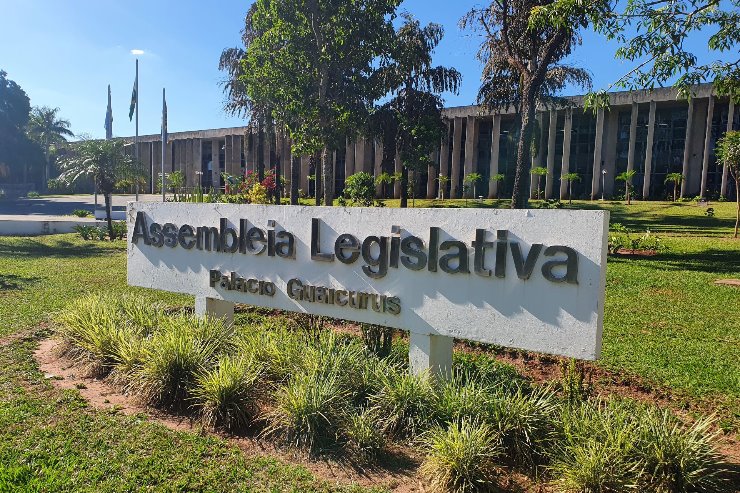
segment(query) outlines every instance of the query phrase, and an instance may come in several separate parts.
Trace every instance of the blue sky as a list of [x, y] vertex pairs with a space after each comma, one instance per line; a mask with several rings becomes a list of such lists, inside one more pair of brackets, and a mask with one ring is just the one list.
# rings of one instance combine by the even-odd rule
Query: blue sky
[[[241, 125], [244, 121], [226, 115], [222, 110], [223, 94], [218, 82], [224, 77], [217, 67], [222, 48], [239, 45], [244, 15], [251, 1], [227, 0], [208, 2], [189, 0], [148, 1], [140, 0], [115, 1], [107, 0], [0, 0], [0, 67], [28, 93], [32, 104], [59, 107], [61, 116], [70, 120], [74, 132], [103, 138], [108, 83], [112, 88], [114, 136], [134, 135], [134, 125], [127, 116], [134, 76], [134, 49], [145, 50], [140, 58], [140, 134], [159, 133], [162, 87], [167, 89], [170, 132]], [[405, 0], [401, 7], [423, 21], [443, 24], [447, 34], [435, 53], [435, 63], [454, 66], [464, 75], [459, 95], [445, 94], [447, 106], [473, 104], [478, 87], [481, 67], [475, 57], [480, 39], [470, 32], [458, 29], [457, 20], [477, 2], [438, 0]], [[591, 70], [596, 88], [605, 87], [630, 67], [613, 59], [616, 45], [593, 33], [586, 33], [583, 44], [568, 61]]]

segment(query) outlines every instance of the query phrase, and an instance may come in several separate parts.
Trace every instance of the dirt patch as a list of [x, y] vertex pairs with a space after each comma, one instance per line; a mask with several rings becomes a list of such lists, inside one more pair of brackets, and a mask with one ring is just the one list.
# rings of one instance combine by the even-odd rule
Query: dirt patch
[[620, 249], [615, 253], [613, 255], [618, 257], [633, 258], [650, 257], [655, 256], [659, 253], [655, 250], [631, 249]]
[[714, 284], [719, 285], [731, 286], [736, 287], [740, 287], [740, 279], [719, 279], [715, 281], [714, 280]]

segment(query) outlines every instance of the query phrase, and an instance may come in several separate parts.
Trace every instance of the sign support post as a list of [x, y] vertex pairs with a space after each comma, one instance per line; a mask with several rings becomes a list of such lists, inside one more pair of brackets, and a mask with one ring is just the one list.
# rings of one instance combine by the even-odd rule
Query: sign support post
[[410, 332], [409, 363], [410, 370], [412, 374], [420, 374], [428, 371], [433, 377], [443, 379], [451, 377], [452, 372], [453, 338], [451, 337], [429, 334], [429, 335]]
[[218, 318], [223, 319], [225, 323], [229, 325], [233, 323], [234, 317], [234, 308], [235, 304], [232, 302], [208, 297], [202, 296], [196, 296], [195, 301], [195, 314], [201, 316], [208, 316], [212, 318]]

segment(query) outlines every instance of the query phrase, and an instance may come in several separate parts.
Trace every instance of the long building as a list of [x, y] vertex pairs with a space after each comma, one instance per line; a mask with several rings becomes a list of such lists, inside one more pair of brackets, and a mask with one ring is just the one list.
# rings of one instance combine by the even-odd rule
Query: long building
[[[546, 168], [546, 176], [530, 178], [530, 195], [536, 197], [538, 185], [545, 199], [568, 198], [568, 183], [563, 177], [569, 173], [578, 173], [580, 180], [573, 182], [573, 197], [590, 198], [610, 197], [623, 192], [624, 184], [614, 178], [628, 170], [637, 171], [632, 181], [635, 198], [663, 199], [672, 194], [673, 185], [665, 183], [667, 173], [681, 173], [684, 178], [680, 188], [680, 197], [733, 198], [737, 192], [727, 170], [718, 164], [714, 151], [717, 140], [727, 131], [740, 128], [740, 111], [729, 98], [712, 95], [712, 85], [699, 85], [690, 101], [679, 99], [675, 88], [665, 88], [648, 91], [611, 92], [609, 110], [583, 111], [583, 96], [568, 97], [569, 107], [538, 108], [536, 148], [530, 167]], [[513, 186], [518, 130], [514, 111], [484, 112], [478, 105], [444, 108], [443, 115], [447, 131], [439, 146], [430, 157], [434, 164], [414, 178], [416, 196], [458, 198], [476, 195], [490, 198], [510, 196]], [[165, 154], [165, 173], [180, 170], [185, 174], [187, 187], [222, 188], [222, 173], [237, 175], [260, 168], [279, 168], [283, 176], [289, 179], [290, 146], [287, 139], [253, 132], [247, 127], [170, 133]], [[346, 176], [362, 171], [377, 175], [383, 172], [393, 173], [400, 170], [400, 160], [377, 140], [361, 137], [347, 141], [346, 147], [333, 153], [336, 195], [342, 192]], [[159, 134], [139, 137], [139, 155], [144, 167], [156, 178], [161, 168], [161, 140]], [[313, 194], [315, 172], [308, 157], [300, 156], [300, 188], [308, 195]], [[378, 195], [398, 197], [401, 189], [396, 185], [385, 190], [378, 186]], [[473, 172], [482, 176], [473, 189], [464, 179]], [[503, 179], [492, 181], [494, 175], [503, 175]], [[446, 190], [438, 190], [441, 182]]]

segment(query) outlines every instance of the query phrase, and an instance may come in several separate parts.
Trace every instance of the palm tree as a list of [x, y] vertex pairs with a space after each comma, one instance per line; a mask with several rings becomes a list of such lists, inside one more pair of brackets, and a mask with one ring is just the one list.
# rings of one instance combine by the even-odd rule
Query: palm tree
[[136, 166], [134, 157], [126, 154], [124, 150], [125, 141], [121, 140], [90, 140], [82, 142], [75, 146], [71, 154], [60, 161], [59, 166], [61, 173], [58, 179], [63, 183], [71, 185], [81, 180], [92, 179], [100, 192], [104, 194], [107, 219], [110, 239], [114, 240], [114, 236], [111, 217], [111, 195], [116, 183], [123, 178], [135, 180], [141, 178], [142, 171]]
[[569, 204], [572, 204], [572, 185], [574, 181], [580, 181], [581, 179], [580, 175], [576, 172], [571, 172], [563, 175], [563, 179], [567, 180], [568, 184], [568, 190]]
[[62, 119], [58, 117], [59, 108], [44, 107], [33, 107], [31, 111], [27, 129], [29, 137], [40, 145], [43, 150], [45, 159], [45, 170], [43, 188], [46, 189], [50, 178], [51, 156], [54, 146], [67, 142], [67, 137], [74, 137], [73, 133], [70, 129], [70, 123], [67, 119]]
[[673, 192], [673, 202], [677, 201], [677, 196], [678, 188], [683, 180], [683, 175], [680, 173], [670, 173], [666, 175], [664, 183], [672, 182], [674, 187]]
[[442, 25], [431, 23], [423, 27], [414, 17], [406, 13], [402, 16], [405, 22], [397, 30], [386, 56], [381, 61], [376, 77], [382, 89], [391, 96], [390, 100], [378, 109], [376, 121], [370, 123], [376, 134], [382, 134], [376, 129], [395, 128], [395, 143], [387, 143], [389, 149], [396, 148], [403, 164], [401, 171], [401, 207], [407, 207], [409, 169], [424, 171], [429, 165], [429, 154], [439, 142], [444, 128], [441, 116], [442, 101], [439, 94], [446, 91], [457, 92], [461, 79], [460, 73], [453, 68], [432, 65], [432, 53], [443, 37], [444, 31]]
[[491, 176], [490, 181], [495, 183], [496, 185], [496, 194], [492, 197], [494, 198], [498, 198], [498, 184], [501, 182], [505, 179], [505, 175], [501, 173], [499, 173]]
[[537, 175], [537, 198], [539, 201], [540, 197], [540, 191], [541, 177], [547, 175], [547, 168], [543, 167], [535, 167], [529, 172], [533, 175]]
[[717, 143], [716, 153], [719, 161], [724, 164], [735, 181], [736, 211], [736, 221], [734, 231], [734, 238], [738, 238], [738, 230], [740, 226], [740, 131], [728, 131], [724, 135]]
[[473, 190], [473, 198], [477, 198], [477, 183], [482, 180], [483, 176], [479, 173], [473, 172], [464, 177], [464, 182], [471, 183]]
[[631, 192], [632, 186], [631, 181], [636, 172], [635, 170], [631, 170], [620, 173], [616, 176], [616, 180], [623, 181], [625, 182], [625, 197], [627, 202], [627, 206], [631, 204]]
[[442, 175], [441, 173], [437, 179], [438, 183], [439, 181], [439, 187], [440, 197], [443, 201], [444, 199], [444, 192], [446, 188], [447, 182], [448, 184], [450, 180], [451, 179], [447, 176]]

